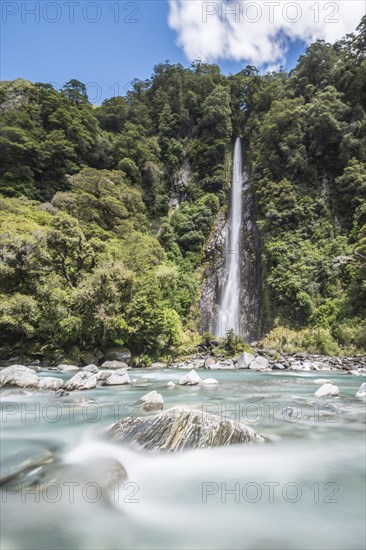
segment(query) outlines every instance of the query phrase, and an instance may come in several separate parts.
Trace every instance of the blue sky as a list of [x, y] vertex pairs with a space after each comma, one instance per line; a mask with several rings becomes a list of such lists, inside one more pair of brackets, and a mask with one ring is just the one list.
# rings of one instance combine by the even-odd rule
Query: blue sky
[[[18, 2], [2, 0], [1, 28], [1, 80], [8, 80], [20, 77], [34, 81], [51, 82], [57, 87], [72, 78], [76, 78], [89, 85], [89, 97], [96, 103], [107, 97], [124, 93], [133, 78], [149, 78], [155, 64], [167, 60], [188, 66], [193, 58], [200, 57], [219, 64], [225, 73], [238, 72], [247, 62], [253, 63], [253, 59], [243, 58], [242, 52], [250, 51], [251, 40], [267, 40], [259, 49], [264, 52], [272, 49], [271, 42], [276, 43], [271, 33], [274, 27], [266, 26], [264, 18], [249, 29], [245, 22], [240, 22], [244, 27], [228, 26], [227, 22], [219, 21], [220, 14], [213, 15], [205, 25], [200, 21], [196, 21], [189, 9], [195, 0], [172, 0], [172, 5], [166, 0], [149, 0], [128, 2], [115, 0], [91, 1], [83, 0], [67, 2], [63, 0]], [[277, 28], [287, 36], [288, 51], [280, 53], [276, 60], [277, 66], [280, 59], [288, 69], [292, 68], [309, 41], [308, 30], [301, 31], [299, 24], [296, 31], [283, 29], [283, 21]], [[200, 44], [196, 37], [209, 30], [211, 24], [216, 26], [207, 40]], [[168, 18], [174, 1], [180, 10], [174, 22]], [[262, 53], [262, 67], [273, 64], [270, 53]], [[217, 24], [224, 32], [225, 38], [216, 32]], [[346, 30], [351, 33], [355, 23], [350, 22]], [[225, 44], [233, 33], [234, 44]], [[209, 49], [214, 45], [219, 55]]]

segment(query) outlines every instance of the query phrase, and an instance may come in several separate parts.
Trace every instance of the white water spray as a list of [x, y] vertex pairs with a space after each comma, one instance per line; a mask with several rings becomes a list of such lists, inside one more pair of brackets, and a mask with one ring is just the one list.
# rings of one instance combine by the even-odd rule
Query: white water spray
[[240, 234], [242, 218], [243, 173], [241, 141], [238, 136], [235, 143], [233, 158], [232, 173], [231, 198], [230, 213], [226, 246], [225, 277], [218, 318], [217, 336], [224, 338], [227, 332], [232, 329], [236, 334], [240, 334], [240, 244]]

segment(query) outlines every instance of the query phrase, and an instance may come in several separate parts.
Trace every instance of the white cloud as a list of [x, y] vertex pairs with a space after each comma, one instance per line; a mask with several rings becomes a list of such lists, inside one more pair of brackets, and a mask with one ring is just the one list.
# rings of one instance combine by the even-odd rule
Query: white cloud
[[300, 39], [308, 44], [317, 39], [333, 42], [354, 31], [365, 13], [365, 0], [338, 0], [334, 2], [327, 0], [298, 0], [293, 2], [285, 0], [260, 0], [256, 1], [242, 0], [228, 0], [224, 2], [216, 0], [169, 0], [170, 9], [168, 22], [170, 27], [178, 33], [177, 43], [190, 61], [200, 58], [207, 61], [231, 60], [243, 61], [260, 66], [265, 64], [271, 66], [277, 66], [285, 61], [288, 48], [288, 40]]

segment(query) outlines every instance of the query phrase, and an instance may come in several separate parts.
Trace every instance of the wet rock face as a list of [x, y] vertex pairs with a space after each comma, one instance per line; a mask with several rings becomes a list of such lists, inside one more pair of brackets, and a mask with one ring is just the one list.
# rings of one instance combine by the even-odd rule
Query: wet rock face
[[242, 423], [224, 419], [216, 415], [212, 415], [196, 410], [192, 410], [181, 407], [175, 407], [156, 415], [145, 418], [139, 417], [135, 418], [129, 417], [118, 422], [112, 427], [110, 432], [113, 438], [121, 442], [134, 444], [145, 450], [151, 451], [180, 452], [187, 449], [223, 446], [236, 444], [261, 442], [265, 439], [249, 427]]

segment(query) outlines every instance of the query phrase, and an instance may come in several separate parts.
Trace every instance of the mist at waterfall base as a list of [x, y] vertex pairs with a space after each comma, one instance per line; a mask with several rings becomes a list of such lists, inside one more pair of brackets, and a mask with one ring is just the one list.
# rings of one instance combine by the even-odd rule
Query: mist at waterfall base
[[[262, 373], [240, 370], [210, 372], [219, 382], [218, 386], [166, 387], [169, 380], [177, 383], [182, 374], [180, 368], [157, 371], [136, 368], [130, 375], [137, 380], [133, 386], [102, 387], [57, 399], [51, 394], [2, 389], [1, 471], [24, 452], [29, 456], [49, 448], [55, 458], [43, 467], [42, 476], [37, 468], [28, 473], [19, 493], [3, 485], [1, 508], [2, 549], [149, 549], [315, 549], [362, 549], [365, 541], [364, 519], [365, 509], [364, 467], [365, 461], [365, 401], [355, 397], [361, 378], [333, 371], [320, 374], [340, 387], [340, 397], [324, 400], [314, 399], [319, 372]], [[106, 439], [105, 428], [131, 412], [130, 405], [153, 388], [163, 395], [166, 409], [178, 404], [245, 422], [269, 440], [262, 444], [187, 451], [181, 454], [150, 454]], [[29, 481], [39, 478], [40, 497], [36, 498]], [[123, 468], [127, 479], [114, 477]], [[80, 397], [86, 397], [89, 404], [79, 405]]]
[[238, 137], [235, 142], [232, 165], [232, 176], [230, 206], [230, 213], [228, 221], [225, 256], [225, 278], [223, 284], [223, 288], [221, 302], [219, 308], [216, 336], [223, 338], [229, 330], [233, 330], [236, 334], [240, 334], [240, 274], [241, 240], [240, 235], [241, 231], [242, 215], [243, 185], [243, 175], [241, 139]]

